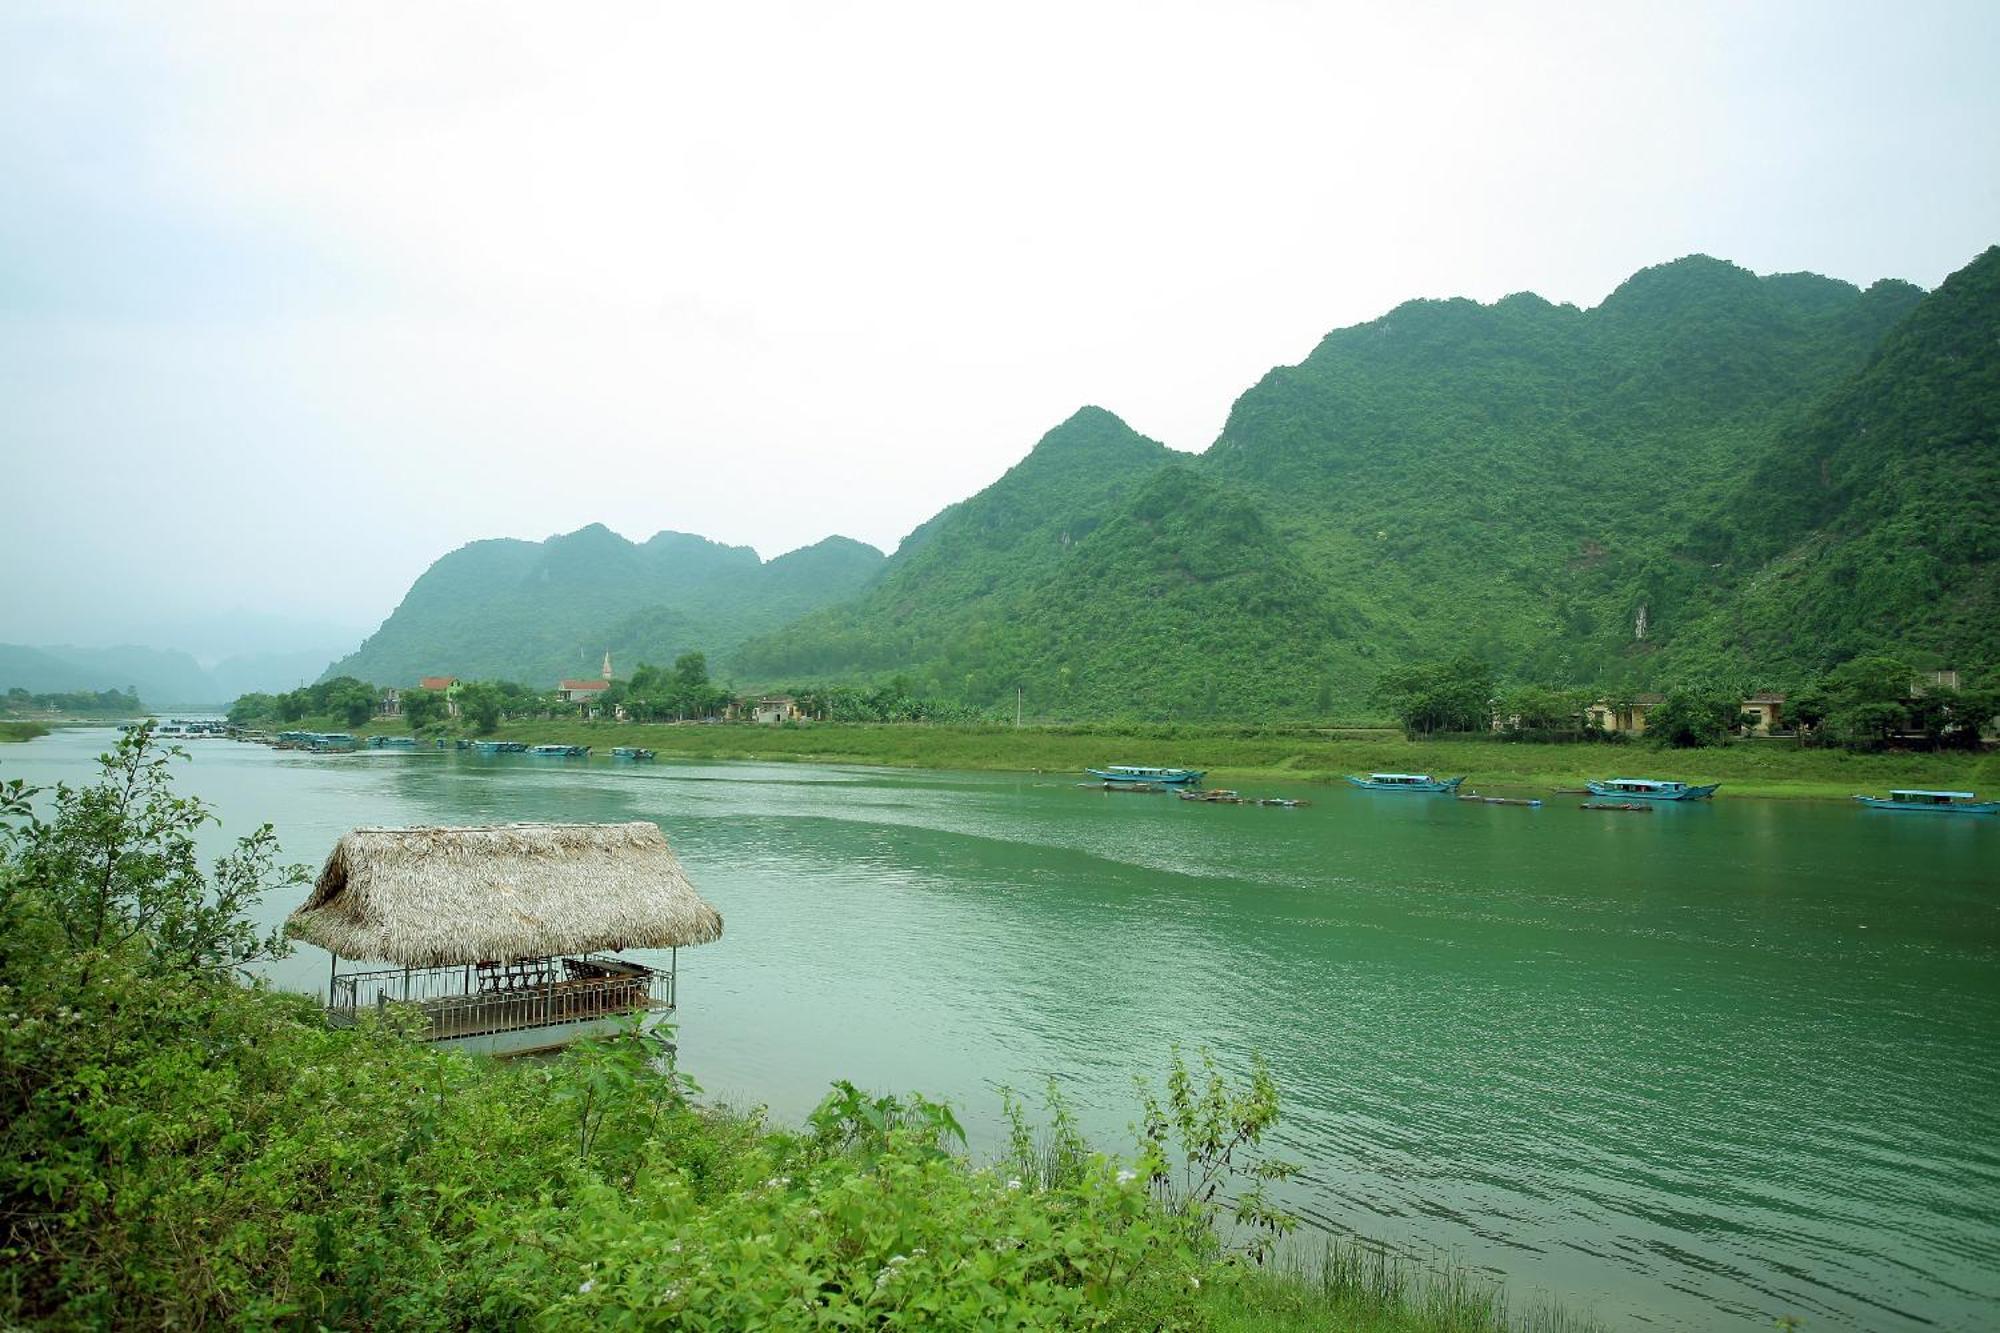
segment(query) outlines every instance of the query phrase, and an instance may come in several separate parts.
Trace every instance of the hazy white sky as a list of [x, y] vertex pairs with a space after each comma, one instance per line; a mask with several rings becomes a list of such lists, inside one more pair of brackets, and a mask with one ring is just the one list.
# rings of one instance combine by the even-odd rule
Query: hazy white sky
[[479, 536], [540, 537], [597, 520], [638, 539], [670, 527], [778, 553], [838, 531], [888, 548], [936, 509], [987, 484], [1076, 406], [1094, 401], [1177, 448], [1206, 448], [1237, 393], [1335, 327], [1374, 317], [1407, 297], [1536, 292], [1587, 306], [1638, 267], [1701, 250], [1765, 271], [1810, 269], [1862, 283], [1890, 275], [1932, 286], [2000, 235], [2000, 3], [1443, 5], [1183, 4], [836, 5], [44, 4], [0, 0], [0, 641], [113, 641], [196, 608], [247, 608], [371, 629], [432, 558]]

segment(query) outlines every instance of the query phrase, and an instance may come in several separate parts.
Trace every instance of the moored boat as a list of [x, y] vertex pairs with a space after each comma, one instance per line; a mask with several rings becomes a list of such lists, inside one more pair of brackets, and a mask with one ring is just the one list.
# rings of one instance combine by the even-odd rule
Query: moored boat
[[649, 761], [654, 759], [655, 753], [652, 749], [639, 747], [618, 746], [612, 748], [611, 753], [614, 758], [625, 759], [637, 761]]
[[1652, 813], [1652, 807], [1628, 802], [1607, 803], [1603, 802], [1587, 802], [1579, 805], [1579, 809], [1590, 811], [1608, 811], [1642, 813]]
[[1373, 773], [1364, 778], [1350, 775], [1346, 778], [1349, 783], [1365, 790], [1434, 793], [1454, 793], [1466, 778], [1460, 777], [1439, 780], [1427, 774]]
[[1206, 791], [1180, 790], [1175, 793], [1180, 800], [1207, 803], [1244, 804], [1244, 798], [1234, 789], [1215, 789]]
[[1681, 801], [1706, 799], [1712, 797], [1721, 784], [1693, 785], [1677, 781], [1647, 779], [1616, 778], [1600, 781], [1590, 781], [1585, 785], [1593, 796], [1622, 800]]
[[1855, 800], [1872, 809], [1941, 813], [1984, 814], [2000, 813], [2000, 801], [1978, 801], [1974, 792], [1912, 789], [1891, 790], [1887, 799], [1856, 794]]
[[1085, 773], [1109, 783], [1142, 783], [1175, 786], [1199, 785], [1206, 771], [1181, 768], [1111, 765], [1104, 769], [1085, 768]]
[[590, 751], [590, 746], [556, 744], [539, 744], [528, 747], [527, 752], [533, 755], [547, 757], [587, 757]]

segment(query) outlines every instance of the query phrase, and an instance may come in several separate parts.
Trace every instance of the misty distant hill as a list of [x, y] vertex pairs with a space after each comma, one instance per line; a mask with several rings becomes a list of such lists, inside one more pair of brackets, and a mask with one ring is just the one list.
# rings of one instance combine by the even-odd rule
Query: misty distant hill
[[0, 644], [0, 692], [17, 687], [36, 693], [133, 688], [148, 708], [210, 706], [227, 701], [216, 681], [188, 654], [139, 647], [87, 648], [60, 645], [44, 647]]
[[683, 533], [663, 532], [636, 544], [597, 524], [539, 542], [503, 539], [474, 542], [439, 559], [414, 584], [388, 620], [353, 653], [328, 667], [326, 675], [350, 675], [382, 684], [412, 683], [426, 675], [511, 679], [545, 687], [565, 676], [595, 676], [607, 650], [623, 673], [645, 660], [662, 664], [691, 649], [718, 656], [752, 635], [858, 593], [885, 560], [876, 548], [837, 536], [764, 562], [754, 551]]

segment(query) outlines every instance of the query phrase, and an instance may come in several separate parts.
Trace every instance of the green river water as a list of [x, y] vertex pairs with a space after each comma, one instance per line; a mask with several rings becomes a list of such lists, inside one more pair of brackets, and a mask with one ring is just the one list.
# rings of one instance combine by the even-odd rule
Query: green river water
[[[1034, 1091], [1054, 1076], [1103, 1147], [1129, 1148], [1133, 1075], [1160, 1071], [1173, 1044], [1210, 1048], [1231, 1069], [1262, 1051], [1285, 1097], [1280, 1149], [1306, 1166], [1290, 1199], [1311, 1226], [1447, 1256], [1504, 1279], [1516, 1304], [1547, 1297], [1621, 1327], [1766, 1329], [1783, 1313], [1820, 1329], [2000, 1328], [2000, 818], [1875, 814], [1846, 804], [1729, 800], [1639, 815], [1580, 813], [1572, 796], [1538, 809], [1472, 805], [1441, 798], [1300, 787], [1311, 808], [1220, 807], [1078, 789], [1069, 778], [750, 764], [638, 765], [424, 752], [317, 757], [213, 740], [194, 744], [179, 786], [215, 804], [226, 822], [213, 845], [271, 820], [291, 857], [317, 865], [340, 833], [361, 824], [656, 820], [727, 925], [721, 943], [681, 953], [681, 1059], [711, 1096], [797, 1119], [838, 1079], [949, 1098], [983, 1149], [996, 1144], [1000, 1084]], [[62, 733], [0, 750], [0, 777], [86, 782], [111, 731]], [[281, 986], [323, 989], [326, 956], [309, 948], [272, 969]]]

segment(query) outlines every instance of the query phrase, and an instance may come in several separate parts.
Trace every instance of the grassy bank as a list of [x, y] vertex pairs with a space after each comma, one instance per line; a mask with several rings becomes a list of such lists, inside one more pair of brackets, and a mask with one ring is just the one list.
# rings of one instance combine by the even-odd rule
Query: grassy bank
[[589, 744], [601, 753], [616, 744], [652, 747], [662, 758], [786, 760], [914, 767], [1080, 774], [1083, 768], [1111, 763], [1168, 764], [1207, 768], [1211, 786], [1337, 782], [1347, 773], [1409, 770], [1468, 777], [1468, 789], [1535, 791], [1616, 775], [1657, 775], [1698, 782], [1722, 782], [1730, 796], [1841, 798], [1901, 785], [2000, 789], [2000, 754], [1857, 754], [1839, 750], [1801, 748], [1788, 741], [1748, 741], [1711, 749], [1664, 752], [1642, 743], [1547, 743], [1459, 740], [1410, 742], [1394, 731], [1361, 729], [1325, 734], [1229, 727], [1114, 725], [1045, 727], [819, 724], [799, 727], [536, 722], [505, 725], [496, 735], [537, 743]]
[[0, 722], [0, 742], [23, 742], [49, 734], [50, 728], [47, 724], [36, 721], [9, 720]]

